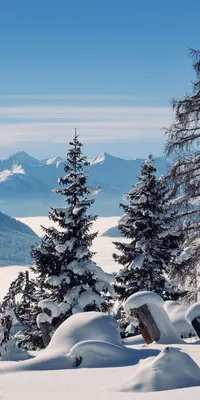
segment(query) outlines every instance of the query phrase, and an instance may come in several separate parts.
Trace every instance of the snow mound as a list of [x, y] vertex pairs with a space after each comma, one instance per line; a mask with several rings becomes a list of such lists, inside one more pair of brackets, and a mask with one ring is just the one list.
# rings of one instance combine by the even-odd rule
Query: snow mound
[[138, 292], [130, 296], [126, 301], [124, 305], [124, 309], [127, 314], [129, 314], [131, 309], [140, 307], [145, 304], [152, 303], [150, 304], [160, 305], [164, 305], [164, 301], [160, 296], [153, 292], [145, 291], [140, 291], [142, 292]]
[[87, 312], [73, 315], [64, 322], [60, 326], [54, 334], [50, 343], [45, 350], [41, 351], [35, 358], [25, 361], [12, 363], [8, 365], [0, 364], [0, 373], [7, 373], [25, 371], [71, 369], [79, 367], [84, 368], [101, 368], [118, 366], [133, 365], [138, 363], [140, 359], [143, 359], [149, 356], [153, 356], [158, 354], [158, 350], [150, 349], [134, 349], [126, 348], [122, 343], [116, 320], [112, 317], [103, 313], [93, 312]]
[[198, 302], [190, 306], [185, 315], [186, 321], [187, 319], [188, 323], [190, 323], [196, 318], [200, 317], [200, 302]]
[[50, 344], [47, 347], [42, 353], [46, 352], [50, 353], [52, 352], [58, 354], [67, 354], [71, 350], [73, 346], [80, 342], [90, 340], [98, 340], [108, 342], [120, 346], [122, 345], [120, 334], [116, 320], [112, 316], [99, 312], [84, 312], [82, 313], [78, 313], [73, 315], [61, 324], [52, 337]]
[[[74, 346], [69, 354], [72, 360], [80, 360], [80, 368], [102, 368], [127, 365], [132, 365], [134, 362], [137, 363], [139, 358], [139, 352], [136, 350], [127, 348], [121, 345], [119, 346], [108, 342], [97, 340], [89, 340], [78, 343]], [[142, 352], [141, 355], [142, 358]]]
[[200, 386], [200, 369], [198, 366], [189, 355], [179, 350], [179, 349], [167, 347], [156, 357], [151, 357], [140, 362], [136, 371], [130, 380], [120, 388], [116, 389], [119, 391], [124, 392], [148, 392], [169, 390], [187, 387]]
[[183, 342], [174, 326], [170, 320], [166, 312], [163, 307], [164, 301], [160, 296], [152, 292], [145, 291], [141, 292], [137, 292], [128, 298], [124, 305], [125, 312], [128, 314], [131, 314], [131, 310], [142, 306], [147, 305], [150, 312], [160, 332], [160, 338], [158, 341], [159, 344], [175, 344], [179, 343], [179, 344], [183, 343]]
[[175, 301], [169, 300], [170, 301], [165, 301], [164, 308], [173, 324], [181, 337], [185, 338], [190, 337], [195, 335], [195, 332], [191, 325], [186, 321], [185, 315], [187, 311], [188, 307]]

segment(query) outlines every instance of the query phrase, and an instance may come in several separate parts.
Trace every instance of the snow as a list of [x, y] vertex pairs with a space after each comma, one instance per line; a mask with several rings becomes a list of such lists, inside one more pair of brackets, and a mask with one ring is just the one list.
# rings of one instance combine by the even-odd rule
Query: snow
[[142, 291], [134, 294], [127, 299], [124, 305], [125, 312], [128, 314], [130, 314], [131, 309], [140, 307], [145, 304], [154, 304], [159, 306], [164, 304], [164, 300], [158, 295], [155, 293], [146, 291]]
[[[76, 343], [68, 352], [69, 342], [63, 336], [60, 348], [61, 355], [54, 353], [52, 347], [50, 352], [45, 351], [33, 359], [23, 362], [0, 362], [0, 371], [10, 369], [22, 371], [9, 374], [4, 374], [0, 384], [0, 400], [42, 400], [46, 398], [54, 400], [56, 395], [60, 400], [64, 400], [68, 397], [75, 400], [81, 399], [110, 400], [136, 400], [171, 400], [200, 400], [200, 387], [194, 387], [175, 389], [170, 391], [138, 393], [116, 392], [124, 385], [133, 384], [132, 378], [138, 369], [138, 362], [142, 359], [158, 355], [164, 346], [160, 344], [145, 345], [141, 335], [122, 340], [124, 345], [112, 343], [113, 335], [106, 340], [107, 335], [104, 331], [105, 324], [96, 329], [97, 334], [93, 335], [90, 328], [86, 331], [82, 330], [84, 334], [78, 338], [79, 327], [77, 322], [75, 332], [70, 334], [83, 341]], [[94, 259], [107, 273], [117, 270], [118, 265], [112, 259], [111, 255], [114, 249], [112, 244], [113, 238], [99, 236], [95, 241], [93, 250], [98, 252]], [[0, 298], [4, 296], [11, 281], [16, 278], [19, 271], [26, 271], [27, 267], [12, 266], [10, 267], [0, 268]], [[200, 366], [200, 347], [198, 342], [189, 344], [182, 342], [177, 346], [185, 352]], [[117, 225], [118, 217], [100, 218], [94, 223], [94, 231], [98, 229], [100, 234], [111, 227]], [[40, 224], [47, 226], [49, 222], [47, 217], [19, 218], [41, 235]], [[180, 387], [191, 373], [191, 369], [178, 371], [184, 360], [180, 359], [176, 372], [179, 377]], [[169, 317], [176, 327], [174, 321], [184, 314], [179, 308], [173, 314], [173, 307], [168, 307]], [[17, 360], [34, 357], [28, 353], [20, 351], [12, 354], [13, 360]], [[164, 384], [170, 371], [166, 371], [167, 366], [173, 371], [171, 361], [166, 366], [159, 379]], [[84, 356], [79, 368], [74, 368], [75, 359], [67, 357], [69, 352], [74, 357]], [[67, 308], [68, 304], [62, 303], [59, 308]], [[62, 352], [62, 345], [63, 350], [67, 349], [63, 356]], [[73, 315], [74, 319], [78, 314]], [[188, 366], [190, 364], [187, 358]], [[130, 378], [132, 379], [126, 384]]]
[[76, 312], [82, 312], [85, 307], [89, 304], [96, 304], [96, 305], [99, 309], [104, 302], [104, 301], [103, 297], [101, 297], [96, 293], [91, 289], [93, 288], [87, 288], [87, 291], [81, 293], [79, 297], [78, 298], [78, 304], [74, 307], [76, 307]]
[[[148, 400], [189, 400], [199, 400], [200, 392], [200, 374], [199, 370], [200, 360], [200, 351], [199, 344], [180, 344], [178, 350], [174, 345], [167, 349], [164, 345], [153, 344], [148, 346], [142, 344], [140, 335], [134, 338], [126, 339], [123, 346], [116, 328], [116, 321], [107, 314], [91, 312], [74, 315], [62, 324], [54, 334], [50, 345], [33, 358], [33, 354], [27, 353], [27, 360], [15, 362], [0, 362], [0, 371], [3, 375], [0, 386], [0, 394], [1, 400], [42, 400], [46, 398], [50, 400], [55, 400], [55, 396], [60, 400], [73, 399], [118, 400]], [[19, 354], [19, 360], [26, 357]]]
[[147, 305], [150, 312], [155, 321], [160, 332], [160, 338], [158, 343], [165, 344], [174, 344], [178, 343], [178, 344], [182, 343], [180, 336], [174, 326], [171, 322], [166, 312], [163, 307], [164, 301], [160, 296], [155, 293], [146, 291], [142, 291], [134, 294], [127, 299], [124, 305], [125, 312], [130, 315], [131, 309], [140, 307], [145, 304]]
[[59, 244], [61, 245], [57, 245], [55, 248], [56, 251], [61, 254], [65, 252], [68, 246], [65, 244]]
[[50, 343], [45, 351], [46, 352], [56, 352], [56, 354], [67, 354], [71, 350], [73, 346], [82, 341], [89, 340], [98, 340], [108, 342], [120, 346], [122, 345], [120, 334], [118, 329], [118, 325], [114, 318], [110, 316], [100, 312], [89, 312], [85, 313], [81, 313], [73, 315], [64, 322], [61, 325], [54, 334]]
[[90, 160], [89, 161], [90, 165], [92, 165], [102, 163], [105, 161], [105, 153], [102, 153], [102, 154], [98, 156], [93, 158]]
[[197, 303], [196, 303], [190, 306], [186, 313], [185, 317], [188, 322], [189, 323], [190, 323], [196, 318], [200, 317], [200, 302], [199, 302]]
[[57, 168], [58, 167], [59, 167], [60, 164], [64, 162], [64, 159], [61, 158], [57, 156], [57, 157], [46, 159], [45, 158], [44, 162], [46, 165], [50, 165], [55, 164]]
[[40, 324], [43, 323], [48, 322], [50, 324], [52, 320], [51, 316], [47, 315], [44, 311], [43, 313], [38, 314], [36, 319], [37, 327], [40, 328]]
[[140, 362], [132, 378], [123, 386], [118, 391], [131, 392], [149, 392], [169, 390], [195, 386], [200, 386], [200, 369], [198, 366], [189, 355], [177, 349], [168, 347], [161, 351], [161, 353], [156, 357], [151, 357]]
[[24, 176], [25, 172], [22, 166], [20, 165], [13, 164], [12, 170], [7, 170], [9, 169], [4, 170], [1, 172], [0, 173], [0, 182], [4, 182], [8, 180], [10, 176], [12, 176], [14, 174], [23, 174]]
[[133, 269], [140, 269], [142, 267], [145, 257], [142, 253], [141, 255], [137, 256], [131, 264], [129, 268], [130, 270]]
[[96, 188], [93, 188], [89, 186], [87, 186], [88, 193], [91, 195], [96, 195], [100, 193], [101, 192], [101, 188], [100, 187]]
[[8, 181], [8, 179], [12, 174], [13, 173], [9, 170], [5, 170], [1, 172], [0, 173], [0, 182], [5, 182], [7, 179]]
[[74, 207], [73, 212], [74, 215], [77, 215], [83, 208], [83, 206], [78, 206], [80, 207]]
[[[200, 364], [200, 353], [198, 345], [180, 345], [181, 351], [171, 348], [162, 352], [163, 346], [154, 345], [143, 349], [139, 346], [135, 349], [122, 347], [95, 340], [82, 342], [74, 346], [70, 354], [71, 358], [64, 356], [60, 356], [49, 359], [41, 356], [31, 360], [20, 362], [0, 362], [0, 372], [16, 372], [14, 373], [4, 373], [0, 388], [1, 400], [42, 400], [46, 398], [50, 400], [55, 400], [55, 396], [61, 400], [66, 400], [66, 398], [76, 399], [115, 400], [161, 400], [189, 400], [199, 400], [200, 388], [194, 386], [199, 384], [198, 366], [194, 363]], [[136, 379], [141, 379], [143, 389], [154, 390], [162, 390], [162, 393], [153, 391], [145, 392], [132, 392], [135, 388]], [[84, 356], [80, 366], [76, 369], [77, 354]], [[111, 364], [105, 365], [105, 350]], [[113, 353], [115, 358], [115, 367], [112, 361]], [[102, 367], [94, 367], [95, 362]], [[92, 367], [87, 367], [90, 362]], [[170, 353], [164, 355], [165, 351]], [[99, 360], [103, 356], [102, 362]], [[139, 374], [139, 370], [144, 372]]]
[[14, 174], [20, 174], [24, 175], [25, 173], [25, 172], [22, 166], [20, 165], [13, 165], [12, 172]]
[[63, 274], [59, 276], [53, 275], [52, 276], [47, 278], [45, 282], [51, 286], [60, 286], [62, 282], [70, 283], [70, 278], [67, 273], [63, 273]]
[[38, 303], [38, 307], [40, 307], [44, 312], [46, 308], [48, 310], [51, 312], [51, 321], [53, 317], [54, 318], [58, 317], [59, 313], [59, 309], [57, 304], [51, 300], [45, 299], [43, 300], [42, 300]]
[[180, 335], [180, 336], [184, 338], [195, 335], [195, 332], [191, 324], [186, 321], [185, 315], [188, 308], [187, 306], [171, 300], [169, 301], [165, 301], [164, 308], [168, 315], [171, 321]]

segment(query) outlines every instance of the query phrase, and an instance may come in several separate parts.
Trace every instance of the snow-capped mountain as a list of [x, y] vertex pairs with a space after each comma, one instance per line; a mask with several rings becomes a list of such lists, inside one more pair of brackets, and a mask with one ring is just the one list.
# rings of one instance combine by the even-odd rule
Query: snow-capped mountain
[[[43, 160], [38, 160], [24, 152], [18, 152], [7, 159], [0, 161], [0, 210], [12, 216], [26, 216], [47, 215], [49, 207], [62, 204], [63, 199], [59, 196], [52, 193], [52, 188], [57, 186], [57, 181], [64, 173], [64, 160], [59, 157], [51, 158]], [[123, 200], [123, 196], [137, 180], [143, 160], [143, 159], [126, 160], [115, 157], [107, 153], [104, 153], [90, 160], [88, 184], [93, 187], [101, 187], [101, 191], [96, 197], [93, 211], [102, 216], [120, 215], [119, 202]], [[155, 159], [158, 175], [164, 174], [167, 169], [167, 165], [165, 157], [159, 157]]]

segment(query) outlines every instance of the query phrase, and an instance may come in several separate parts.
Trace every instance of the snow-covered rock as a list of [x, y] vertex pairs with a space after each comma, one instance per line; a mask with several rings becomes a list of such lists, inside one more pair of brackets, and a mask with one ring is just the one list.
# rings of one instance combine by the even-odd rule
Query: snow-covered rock
[[187, 306], [171, 300], [167, 301], [165, 301], [164, 308], [173, 324], [181, 337], [185, 338], [196, 335], [195, 334], [195, 332], [193, 328], [186, 320], [185, 315], [188, 308]]
[[157, 357], [151, 357], [140, 362], [136, 371], [132, 377], [128, 382], [118, 389], [118, 391], [127, 392], [145, 392], [160, 391], [176, 389], [185, 387], [200, 386], [200, 368], [189, 355], [179, 350], [179, 349], [167, 347], [168, 348], [163, 349]]
[[183, 343], [177, 331], [170, 320], [166, 312], [163, 307], [164, 301], [160, 296], [152, 292], [144, 291], [142, 292], [138, 292], [129, 297], [126, 301], [124, 305], [125, 312], [130, 315], [131, 310], [142, 306], [147, 305], [150, 312], [155, 321], [160, 332], [160, 336], [159, 343], [162, 344], [170, 344]]

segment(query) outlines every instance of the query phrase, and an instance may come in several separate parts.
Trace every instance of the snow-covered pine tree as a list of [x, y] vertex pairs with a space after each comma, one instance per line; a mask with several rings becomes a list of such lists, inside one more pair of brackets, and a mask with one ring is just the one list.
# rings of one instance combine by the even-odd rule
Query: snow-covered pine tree
[[[5, 331], [3, 340], [4, 352], [9, 343], [9, 342], [16, 343], [19, 347], [23, 343], [23, 347], [27, 349], [31, 348], [36, 349], [39, 347], [41, 347], [42, 341], [40, 332], [36, 332], [36, 336], [35, 341], [32, 337], [30, 348], [27, 343], [26, 336], [26, 331], [34, 331], [34, 319], [35, 319], [33, 315], [38, 301], [37, 284], [33, 279], [29, 279], [29, 275], [28, 271], [24, 272], [20, 272], [15, 280], [11, 283], [7, 293], [3, 299], [1, 306], [1, 319], [0, 324], [3, 333]], [[28, 339], [29, 341], [29, 334]]]
[[171, 176], [174, 187], [174, 201], [176, 204], [176, 218], [185, 237], [180, 256], [172, 269], [172, 276], [177, 277], [181, 280], [187, 292], [187, 297], [194, 302], [198, 299], [198, 292], [200, 291], [199, 272], [200, 242], [200, 149], [199, 145], [200, 141], [200, 51], [190, 51], [194, 60], [193, 67], [196, 74], [196, 80], [193, 84], [193, 90], [191, 95], [187, 95], [182, 99], [178, 100], [174, 99], [172, 103], [175, 114], [175, 118], [174, 122], [167, 131], [168, 137], [166, 148], [167, 154], [174, 157], [176, 161], [171, 170]]
[[66, 175], [58, 180], [61, 187], [53, 189], [54, 192], [62, 195], [66, 203], [64, 207], [60, 208], [52, 208], [49, 217], [57, 226], [48, 228], [43, 227], [44, 235], [41, 244], [32, 250], [32, 256], [35, 262], [32, 268], [37, 275], [37, 279], [43, 299], [48, 298], [52, 299], [59, 305], [60, 311], [60, 316], [53, 322], [56, 327], [65, 319], [74, 313], [94, 310], [98, 311], [107, 310], [113, 289], [111, 285], [108, 281], [112, 279], [110, 275], [103, 272], [103, 270], [92, 260], [93, 254], [91, 250], [92, 243], [97, 234], [91, 232], [92, 226], [97, 217], [90, 214], [88, 211], [94, 201], [90, 196], [96, 192], [87, 185], [87, 172], [86, 168], [88, 164], [87, 160], [82, 154], [82, 147], [75, 130], [75, 135], [72, 142], [69, 143], [69, 149], [67, 155], [66, 163], [64, 169]]
[[17, 319], [23, 326], [29, 325], [30, 321], [29, 320], [29, 312], [32, 303], [37, 301], [36, 289], [37, 287], [36, 283], [33, 279], [29, 279], [29, 275], [28, 271], [24, 272], [19, 272], [17, 277], [10, 285], [8, 292], [4, 298], [2, 302], [2, 307], [7, 307], [12, 301], [12, 306]]
[[130, 295], [140, 290], [144, 290], [153, 291], [165, 298], [173, 297], [169, 284], [164, 274], [168, 272], [173, 253], [178, 246], [177, 235], [173, 233], [171, 222], [171, 217], [167, 200], [167, 187], [164, 179], [156, 179], [156, 170], [152, 155], [150, 155], [143, 165], [141, 170], [141, 174], [138, 181], [127, 195], [128, 204], [120, 204], [125, 213], [119, 221], [119, 228], [123, 236], [129, 240], [122, 242], [114, 242], [118, 253], [113, 254], [114, 259], [124, 267], [116, 274], [116, 280], [115, 289], [118, 299], [122, 302], [127, 299]]

